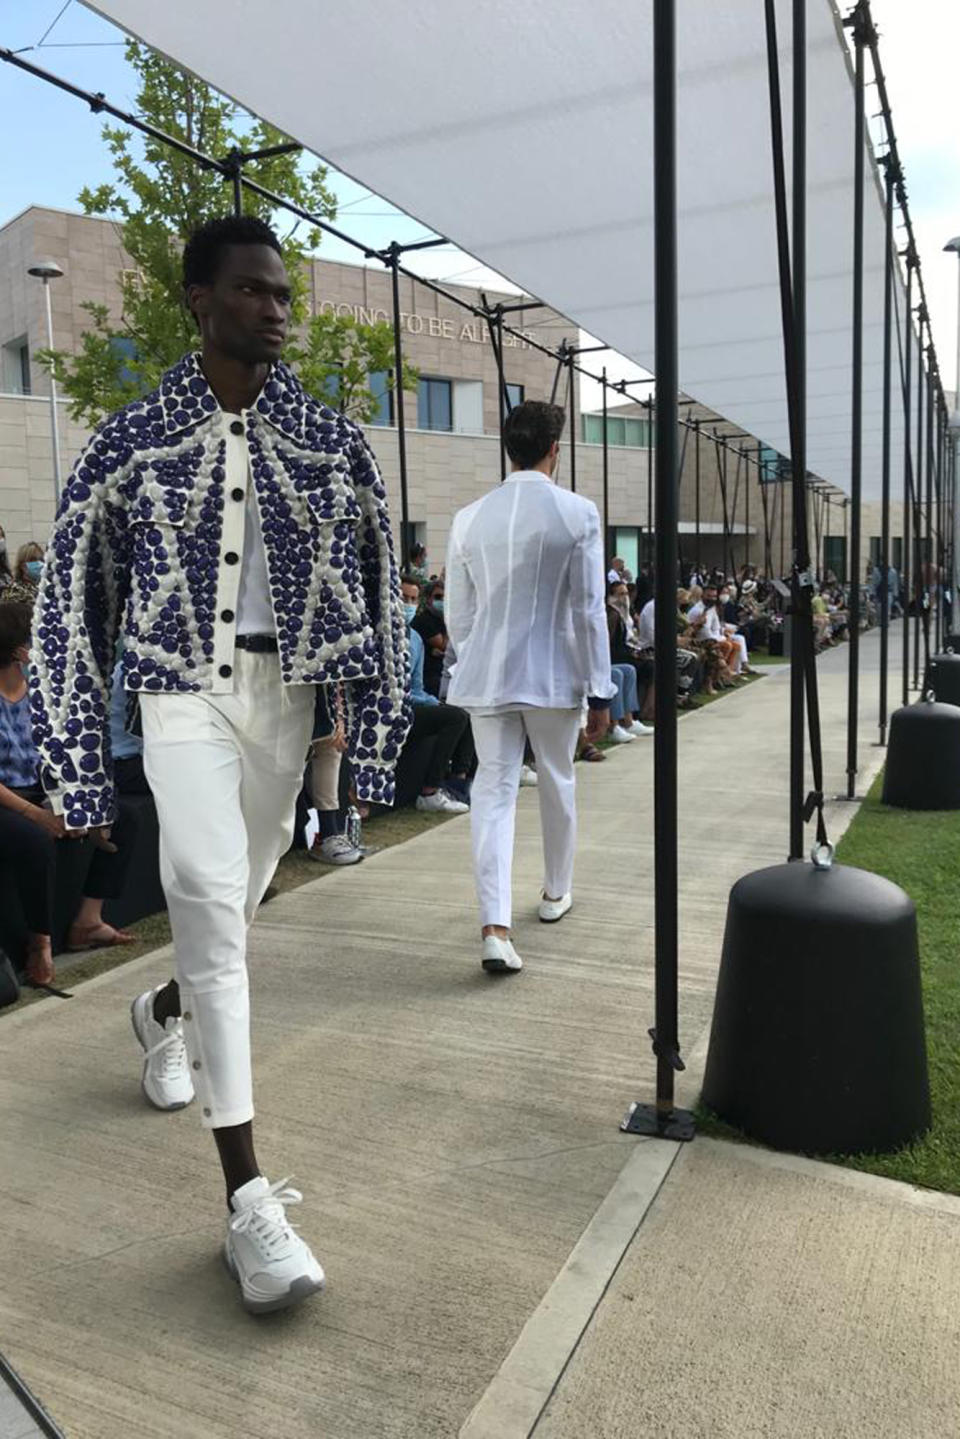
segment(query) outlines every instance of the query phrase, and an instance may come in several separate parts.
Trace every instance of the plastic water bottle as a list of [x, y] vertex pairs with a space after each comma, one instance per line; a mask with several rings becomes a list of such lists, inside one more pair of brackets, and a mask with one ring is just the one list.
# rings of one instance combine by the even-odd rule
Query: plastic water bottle
[[356, 806], [351, 805], [347, 812], [345, 830], [345, 837], [352, 846], [357, 849], [362, 848], [362, 823], [360, 814]]

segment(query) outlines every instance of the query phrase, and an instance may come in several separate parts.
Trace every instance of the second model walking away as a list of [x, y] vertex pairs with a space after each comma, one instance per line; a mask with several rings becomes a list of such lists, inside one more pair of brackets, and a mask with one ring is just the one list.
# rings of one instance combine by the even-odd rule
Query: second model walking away
[[574, 757], [585, 699], [588, 705], [587, 738], [593, 741], [606, 732], [613, 693], [604, 597], [604, 554], [599, 513], [592, 502], [553, 484], [565, 416], [561, 407], [531, 400], [514, 407], [504, 423], [504, 440], [513, 470], [504, 484], [454, 516], [446, 566], [446, 621], [455, 658], [448, 700], [470, 712], [478, 759], [471, 801], [473, 851], [482, 933], [482, 966], [491, 973], [519, 972], [523, 964], [512, 942], [512, 862], [517, 794], [527, 741], [536, 755], [544, 857], [544, 877], [538, 912], [541, 922], [558, 922], [571, 908], [576, 832]]

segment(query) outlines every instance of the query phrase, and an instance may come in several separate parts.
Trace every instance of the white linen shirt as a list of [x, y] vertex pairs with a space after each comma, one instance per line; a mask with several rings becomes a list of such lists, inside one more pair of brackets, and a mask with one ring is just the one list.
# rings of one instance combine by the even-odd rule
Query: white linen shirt
[[612, 679], [604, 593], [605, 564], [599, 514], [591, 500], [559, 488], [541, 471], [515, 471], [502, 485], [454, 516], [446, 562], [445, 619], [456, 658], [451, 670], [448, 702], [475, 711], [517, 707], [570, 708], [582, 705], [584, 698], [611, 699], [616, 691]]

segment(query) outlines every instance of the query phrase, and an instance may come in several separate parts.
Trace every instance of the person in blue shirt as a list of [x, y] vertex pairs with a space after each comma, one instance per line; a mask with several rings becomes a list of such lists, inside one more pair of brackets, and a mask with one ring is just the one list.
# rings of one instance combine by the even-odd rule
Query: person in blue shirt
[[405, 752], [432, 737], [435, 741], [424, 784], [415, 803], [420, 811], [454, 814], [467, 812], [469, 805], [465, 802], [469, 789], [469, 775], [473, 766], [474, 752], [469, 717], [465, 710], [443, 703], [424, 686], [425, 643], [422, 636], [413, 625], [418, 613], [421, 588], [416, 575], [404, 574], [401, 584], [410, 648], [411, 675], [410, 696], [415, 720], [405, 745]]

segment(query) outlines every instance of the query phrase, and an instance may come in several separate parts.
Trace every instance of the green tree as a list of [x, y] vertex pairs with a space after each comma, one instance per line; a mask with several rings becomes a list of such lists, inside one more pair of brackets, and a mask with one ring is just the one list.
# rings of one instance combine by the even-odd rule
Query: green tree
[[[318, 313], [309, 320], [296, 361], [299, 375], [307, 390], [337, 406], [342, 412], [359, 422], [370, 422], [379, 413], [383, 387], [371, 387], [371, 376], [392, 371], [394, 363], [394, 339], [392, 326], [385, 322], [370, 324], [357, 321], [352, 316]], [[403, 372], [403, 389], [416, 390], [419, 372], [404, 361]]]
[[[70, 401], [72, 418], [94, 425], [107, 413], [153, 389], [162, 373], [196, 343], [197, 331], [181, 297], [180, 257], [184, 240], [198, 222], [232, 207], [232, 190], [221, 176], [163, 143], [108, 124], [102, 131], [117, 177], [116, 182], [82, 190], [78, 199], [87, 215], [119, 217], [130, 266], [120, 278], [121, 312], [117, 319], [102, 304], [85, 304], [91, 326], [83, 335], [78, 353], [42, 352], [38, 358], [52, 370]], [[272, 127], [254, 119], [192, 75], [179, 70], [142, 45], [130, 43], [125, 54], [139, 81], [136, 113], [163, 132], [206, 154], [222, 159], [234, 149], [255, 150], [280, 144], [287, 138]], [[251, 163], [244, 172], [258, 183], [322, 218], [336, 213], [335, 197], [327, 185], [327, 169], [318, 163], [305, 172], [296, 153]], [[321, 232], [297, 220], [280, 236], [294, 291], [294, 324], [306, 319], [307, 281], [305, 258], [319, 242]], [[244, 211], [272, 220], [269, 203], [244, 189]]]

